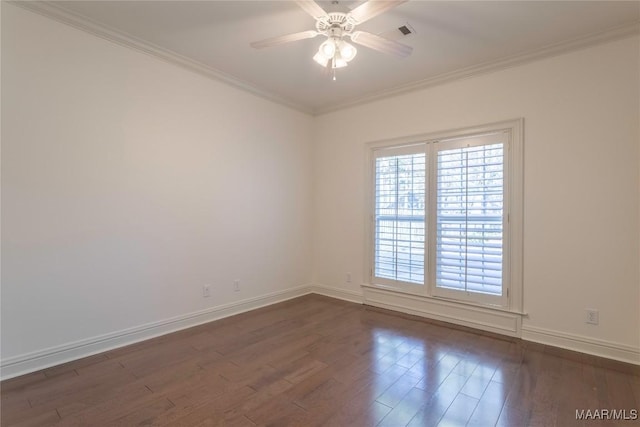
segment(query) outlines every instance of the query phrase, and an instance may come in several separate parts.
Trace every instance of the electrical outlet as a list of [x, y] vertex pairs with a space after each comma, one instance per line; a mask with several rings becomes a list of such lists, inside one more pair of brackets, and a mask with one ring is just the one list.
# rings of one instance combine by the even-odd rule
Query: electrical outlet
[[589, 324], [598, 325], [599, 323], [599, 314], [598, 310], [594, 309], [586, 309], [586, 323]]
[[203, 293], [203, 297], [210, 297], [210, 285], [203, 285], [203, 290], [202, 288]]
[[240, 290], [240, 281], [241, 280], [237, 279], [235, 280], [234, 281], [234, 292], [239, 292]]
[[346, 273], [346, 281], [347, 283], [351, 283], [352, 281], [352, 276], [350, 272]]

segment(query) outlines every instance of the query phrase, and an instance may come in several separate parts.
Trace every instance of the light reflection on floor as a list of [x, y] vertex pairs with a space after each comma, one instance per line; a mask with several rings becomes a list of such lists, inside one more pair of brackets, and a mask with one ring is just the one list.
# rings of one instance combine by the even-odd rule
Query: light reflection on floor
[[503, 369], [497, 356], [490, 356], [474, 349], [461, 350], [460, 345], [448, 345], [444, 339], [421, 338], [417, 333], [413, 336], [390, 329], [372, 328], [373, 349], [371, 370], [376, 373], [374, 386], [372, 390], [376, 404], [371, 406], [371, 420], [381, 420], [379, 425], [430, 425], [453, 426], [478, 425], [495, 425], [500, 415], [506, 396], [503, 378]]

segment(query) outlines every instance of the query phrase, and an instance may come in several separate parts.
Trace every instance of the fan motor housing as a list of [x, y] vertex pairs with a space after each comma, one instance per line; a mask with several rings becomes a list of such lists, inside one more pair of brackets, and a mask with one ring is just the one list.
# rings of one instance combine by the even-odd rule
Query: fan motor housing
[[316, 30], [320, 33], [330, 36], [340, 37], [344, 33], [351, 33], [355, 27], [355, 25], [349, 17], [345, 13], [337, 12], [332, 12], [327, 14], [327, 16], [321, 18], [316, 21]]

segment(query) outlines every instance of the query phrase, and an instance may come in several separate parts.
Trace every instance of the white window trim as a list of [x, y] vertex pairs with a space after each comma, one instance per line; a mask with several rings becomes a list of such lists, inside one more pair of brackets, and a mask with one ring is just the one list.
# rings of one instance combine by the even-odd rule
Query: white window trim
[[[462, 307], [480, 307], [484, 309], [523, 315], [523, 231], [524, 219], [523, 215], [524, 167], [524, 119], [516, 119], [470, 127], [365, 143], [366, 157], [366, 214], [369, 219], [366, 223], [365, 255], [365, 265], [363, 290], [366, 301], [367, 288], [375, 288], [391, 292], [414, 295], [429, 301], [456, 305]], [[394, 284], [374, 282], [373, 268], [374, 252], [374, 166], [376, 150], [427, 143], [431, 144], [438, 141], [476, 136], [505, 131], [510, 137], [506, 148], [505, 183], [505, 218], [508, 222], [505, 227], [504, 241], [505, 245], [505, 277], [505, 293], [500, 305], [491, 305], [461, 298], [450, 298], [441, 292], [434, 292], [434, 281], [425, 277], [426, 285]], [[428, 265], [428, 276], [435, 274], [435, 266]], [[428, 167], [428, 182], [433, 178], [433, 167]], [[431, 242], [425, 244], [425, 254], [432, 246]], [[431, 257], [427, 255], [427, 262], [432, 263]], [[433, 239], [431, 231], [426, 239]], [[433, 230], [433, 224], [429, 223], [429, 229]], [[429, 217], [428, 222], [436, 220]], [[431, 165], [432, 159], [426, 161]], [[430, 194], [430, 198], [436, 195]]]

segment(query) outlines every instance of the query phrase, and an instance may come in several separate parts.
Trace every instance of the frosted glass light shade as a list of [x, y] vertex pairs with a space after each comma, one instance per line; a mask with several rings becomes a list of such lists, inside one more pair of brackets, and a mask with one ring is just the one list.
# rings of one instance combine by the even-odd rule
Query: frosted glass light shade
[[344, 41], [341, 41], [339, 49], [340, 55], [343, 59], [347, 62], [351, 61], [356, 55], [357, 53], [357, 49], [352, 45]]
[[336, 46], [333, 40], [329, 39], [328, 39], [320, 45], [319, 52], [328, 59], [332, 58], [334, 55], [336, 51]]
[[321, 52], [318, 52], [314, 55], [313, 60], [323, 67], [326, 67], [329, 61], [329, 59], [324, 56]]

